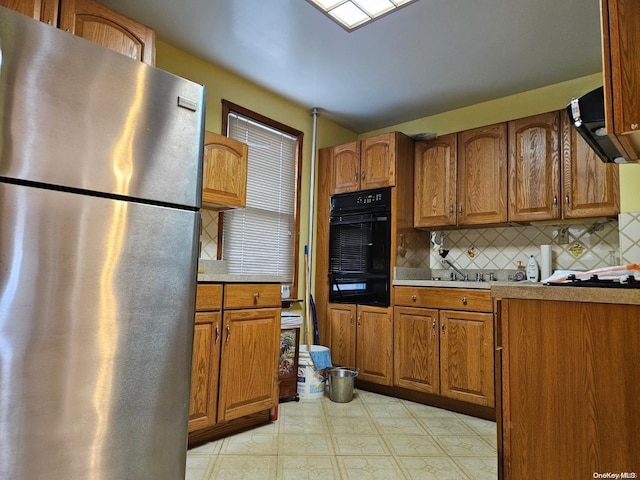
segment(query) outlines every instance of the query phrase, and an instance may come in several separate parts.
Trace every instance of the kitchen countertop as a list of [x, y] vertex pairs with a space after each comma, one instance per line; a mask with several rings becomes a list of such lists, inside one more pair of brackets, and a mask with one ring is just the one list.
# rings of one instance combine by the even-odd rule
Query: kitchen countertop
[[245, 275], [222, 273], [199, 273], [197, 277], [198, 283], [283, 283], [284, 279], [280, 276], [274, 275]]
[[491, 296], [495, 298], [527, 299], [557, 301], [565, 301], [595, 303], [622, 304], [640, 304], [640, 289], [606, 288], [581, 287], [569, 286], [550, 286], [539, 283], [530, 283], [527, 285], [507, 285], [503, 284], [494, 286], [491, 290]]
[[285, 281], [283, 277], [276, 275], [254, 274], [232, 274], [228, 273], [228, 269], [227, 262], [222, 260], [212, 260], [200, 259], [198, 263], [198, 272], [197, 279], [198, 283], [284, 283]]
[[461, 288], [474, 289], [484, 289], [488, 290], [498, 285], [509, 285], [515, 287], [525, 283], [532, 284], [529, 282], [480, 281], [460, 281], [438, 280], [412, 279], [398, 279], [393, 281], [393, 286], [435, 287]]

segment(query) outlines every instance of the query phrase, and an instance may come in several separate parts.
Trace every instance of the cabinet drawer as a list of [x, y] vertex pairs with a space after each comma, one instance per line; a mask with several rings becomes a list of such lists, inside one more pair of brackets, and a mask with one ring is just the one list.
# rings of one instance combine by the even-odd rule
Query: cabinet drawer
[[197, 284], [196, 307], [196, 311], [217, 310], [221, 309], [222, 305], [222, 284]]
[[279, 284], [226, 284], [224, 292], [224, 309], [249, 308], [257, 308], [271, 306], [279, 307], [281, 304], [281, 289]]
[[492, 312], [492, 304], [490, 290], [426, 287], [394, 287], [394, 297], [395, 305], [457, 310], [469, 311]]

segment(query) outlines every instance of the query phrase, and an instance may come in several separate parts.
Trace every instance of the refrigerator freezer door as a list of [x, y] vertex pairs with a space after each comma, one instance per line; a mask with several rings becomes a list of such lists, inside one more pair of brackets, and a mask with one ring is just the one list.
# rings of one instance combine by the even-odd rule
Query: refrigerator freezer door
[[188, 404], [196, 280], [199, 213], [190, 211], [9, 184], [0, 182], [0, 419], [0, 479], [27, 479], [174, 480], [184, 478], [187, 438]]
[[198, 208], [201, 200], [204, 101], [204, 87], [137, 61], [0, 6], [0, 176], [22, 180]]

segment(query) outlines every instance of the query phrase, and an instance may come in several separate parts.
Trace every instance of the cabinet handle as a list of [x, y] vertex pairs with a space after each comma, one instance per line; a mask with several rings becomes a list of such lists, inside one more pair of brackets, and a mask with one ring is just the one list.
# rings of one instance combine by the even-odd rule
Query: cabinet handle
[[350, 317], [350, 325], [353, 326], [354, 326], [354, 318], [352, 314]]
[[228, 344], [230, 340], [230, 325], [227, 325], [226, 328], [226, 344]]
[[254, 302], [254, 304], [257, 304], [258, 302], [259, 296], [260, 298], [259, 292], [257, 292], [253, 294]]
[[220, 339], [220, 329], [218, 324], [216, 324], [215, 331], [215, 339], [214, 344], [217, 344], [219, 339]]
[[461, 206], [459, 206], [458, 212], [461, 216], [463, 212], [463, 207]]
[[454, 207], [455, 206], [451, 205], [449, 210], [449, 214], [452, 215], [453, 215], [454, 211]]
[[568, 206], [570, 203], [570, 198], [568, 194], [565, 197], [565, 202]]
[[365, 180], [365, 170], [362, 170], [361, 175], [361, 180]]
[[360, 327], [361, 325], [361, 316], [362, 315], [358, 314], [357, 319], [357, 326]]
[[357, 182], [358, 180], [358, 175], [357, 171], [354, 175], [354, 181]]
[[558, 205], [558, 199], [557, 195], [554, 195], [553, 200], [553, 205], [556, 206]]
[[462, 299], [461, 300], [463, 305], [467, 305], [468, 302], [467, 297], [462, 297]]
[[441, 325], [441, 329], [442, 335], [445, 335], [446, 331], [445, 333], [445, 325], [444, 321]]
[[434, 319], [432, 325], [433, 336], [435, 336], [437, 335], [437, 331], [436, 322]]
[[630, 126], [632, 130], [634, 130], [638, 129], [638, 124], [636, 123], [632, 123]]
[[416, 303], [417, 297], [414, 293], [411, 297], [411, 299], [414, 303], [415, 301]]

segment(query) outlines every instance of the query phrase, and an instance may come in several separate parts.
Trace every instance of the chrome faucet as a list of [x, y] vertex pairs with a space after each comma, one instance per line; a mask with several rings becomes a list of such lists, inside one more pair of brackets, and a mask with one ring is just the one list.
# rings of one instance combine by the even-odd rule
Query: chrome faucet
[[449, 266], [457, 273], [461, 276], [464, 281], [468, 281], [468, 275], [463, 272], [458, 268], [450, 261], [447, 259], [442, 259], [441, 262]]

